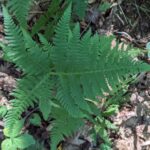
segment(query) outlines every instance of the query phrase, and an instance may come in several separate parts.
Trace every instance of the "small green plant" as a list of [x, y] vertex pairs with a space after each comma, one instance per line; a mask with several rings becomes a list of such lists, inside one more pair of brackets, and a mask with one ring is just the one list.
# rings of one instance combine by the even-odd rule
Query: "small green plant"
[[17, 137], [13, 138], [13, 140], [9, 138], [8, 138], [3, 141], [1, 146], [2, 150], [11, 150], [24, 149], [30, 146], [31, 145], [35, 144], [35, 141], [32, 136], [26, 133], [24, 134], [23, 134]]
[[[53, 124], [52, 130], [50, 132], [51, 141], [50, 142], [51, 150], [56, 150], [57, 144], [65, 137], [70, 135], [84, 124], [84, 119], [91, 120], [95, 123], [100, 124], [95, 129], [96, 134], [99, 133], [107, 144], [101, 146], [108, 148], [110, 145], [106, 131], [110, 123], [104, 119], [104, 116], [108, 116], [115, 112], [116, 105], [112, 105], [99, 116], [100, 111], [96, 104], [87, 100], [88, 98], [95, 102], [99, 102], [98, 96], [103, 96], [103, 92], [109, 92], [117, 89], [117, 84], [125, 77], [129, 74], [135, 74], [141, 71], [146, 71], [150, 69], [148, 65], [138, 61], [134, 62], [128, 53], [118, 50], [118, 44], [111, 50], [111, 43], [114, 37], [109, 37], [96, 35], [92, 36], [90, 29], [81, 39], [80, 34], [80, 27], [77, 23], [72, 31], [70, 25], [71, 14], [72, 8], [70, 4], [57, 25], [55, 31], [55, 35], [51, 43], [46, 39], [44, 35], [38, 33], [38, 30], [34, 33], [38, 34], [39, 40], [37, 41], [32, 38], [32, 34], [28, 33], [26, 18], [29, 9], [29, 5], [25, 4], [21, 12], [20, 9], [20, 5], [17, 0], [14, 0], [14, 5], [12, 1], [7, 8], [3, 6], [4, 22], [7, 45], [3, 46], [5, 55], [4, 58], [8, 61], [12, 62], [23, 71], [22, 78], [18, 80], [17, 87], [12, 94], [14, 98], [11, 102], [11, 107], [5, 116], [5, 126], [4, 133], [6, 138], [2, 143], [2, 150], [12, 150], [23, 149], [35, 144], [35, 140], [32, 135], [25, 132], [23, 128], [25, 117], [22, 117], [22, 113], [26, 111], [30, 107], [35, 107], [35, 104], [38, 104], [40, 112], [43, 114], [43, 118], [50, 123]], [[32, 124], [40, 125], [40, 118], [34, 115], [34, 119], [30, 120]], [[14, 21], [9, 12], [9, 11], [13, 13], [18, 21], [18, 24]], [[93, 115], [96, 116], [96, 121], [91, 119]]]
[[[105, 150], [105, 149], [109, 149], [110, 150], [111, 148], [112, 143], [111, 142], [109, 138], [108, 132], [106, 132], [110, 129], [111, 130], [115, 130], [118, 128], [114, 125], [107, 119], [106, 118], [112, 115], [113, 115], [118, 112], [118, 109], [119, 105], [111, 104], [113, 105], [109, 105], [106, 109], [105, 107], [105, 110], [97, 112], [99, 113], [95, 113], [96, 115], [96, 116], [94, 119], [92, 118], [93, 125], [94, 124], [92, 129], [91, 130], [91, 134], [90, 134], [93, 140], [96, 142], [98, 138], [101, 139], [101, 140], [103, 144], [100, 145], [100, 149]], [[103, 106], [105, 106], [104, 103], [101, 107], [98, 105], [100, 105], [99, 103], [95, 102], [94, 103], [97, 107], [100, 107], [99, 110], [100, 109], [104, 109]]]

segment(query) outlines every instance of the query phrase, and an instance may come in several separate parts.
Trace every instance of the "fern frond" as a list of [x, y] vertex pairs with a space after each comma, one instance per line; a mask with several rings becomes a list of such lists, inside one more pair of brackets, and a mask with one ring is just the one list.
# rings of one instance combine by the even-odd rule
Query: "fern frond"
[[16, 98], [12, 101], [12, 107], [8, 112], [6, 116], [6, 127], [11, 137], [15, 136], [14, 135], [12, 130], [15, 128], [16, 124], [15, 122], [19, 119], [20, 119], [21, 115], [29, 106], [33, 106], [34, 102], [38, 102], [39, 99], [43, 99], [45, 100], [50, 99], [50, 78], [49, 72], [51, 61], [50, 63], [49, 55], [52, 48], [52, 47], [48, 42], [41, 38], [44, 43], [41, 47], [37, 44], [25, 30], [20, 28], [16, 26], [5, 7], [3, 7], [4, 16], [4, 23], [5, 27], [6, 39], [8, 42], [8, 46], [5, 51], [6, 54], [10, 61], [11, 61], [17, 65], [17, 66], [23, 70], [24, 74], [26, 74], [24, 78], [19, 81], [17, 88], [12, 95]]
[[3, 6], [4, 22], [4, 28], [6, 36], [7, 37], [5, 37], [8, 42], [8, 46], [7, 46], [9, 50], [4, 53], [6, 53], [8, 58], [12, 61], [17, 64], [17, 61], [14, 61], [14, 57], [15, 58], [21, 57], [20, 56], [21, 53], [24, 53], [25, 50], [24, 41], [23, 35], [20, 28], [17, 26], [15, 24], [8, 12], [6, 8], [4, 7]]
[[[57, 27], [56, 28], [56, 35], [54, 39], [55, 49], [55, 51], [59, 51], [58, 53], [60, 54], [60, 58], [59, 55], [56, 55], [55, 57], [55, 53], [53, 53], [54, 57], [53, 55], [53, 60], [56, 64], [57, 62], [58, 64], [57, 63], [57, 67], [60, 67], [60, 70], [62, 66], [59, 66], [59, 64], [63, 64], [64, 63], [65, 56], [64, 56], [65, 54], [63, 49], [67, 49], [68, 45], [67, 44], [69, 31], [70, 27], [69, 29], [69, 23], [71, 15], [71, 4], [68, 9], [65, 11], [64, 15], [59, 22]], [[58, 63], [58, 61], [59, 59], [60, 62]], [[63, 55], [64, 57], [62, 57]]]
[[73, 10], [76, 15], [81, 19], [84, 18], [86, 10], [88, 4], [88, 0], [67, 0], [68, 2], [72, 2], [73, 3], [73, 7], [74, 9]]
[[74, 108], [79, 112], [81, 110], [86, 111], [92, 113], [89, 104], [85, 100], [85, 98], [95, 99], [96, 101], [96, 96], [101, 95], [105, 92], [110, 92], [110, 85], [113, 89], [117, 88], [116, 85], [123, 77], [130, 73], [133, 74], [137, 73], [141, 70], [149, 70], [149, 66], [140, 62], [133, 62], [128, 53], [118, 50], [118, 45], [111, 50], [111, 44], [114, 37], [106, 37], [104, 36], [100, 38], [96, 35], [92, 37], [90, 35], [90, 30], [80, 41], [80, 35], [79, 26], [77, 25], [74, 30], [69, 32], [69, 12], [71, 15], [71, 11], [69, 7], [65, 13], [63, 17], [60, 21], [57, 28], [56, 33], [54, 44], [55, 44], [54, 48], [51, 54], [52, 59], [55, 67], [55, 72], [51, 72], [51, 75], [55, 75], [58, 76], [57, 98], [64, 107], [71, 115], [78, 118], [80, 113], [76, 114]]
[[22, 29], [16, 25], [15, 24], [5, 7], [3, 7], [4, 19], [5, 31], [6, 35], [6, 39], [8, 42], [8, 47], [7, 47], [5, 52], [7, 56], [6, 57], [8, 58], [26, 73], [33, 74], [38, 74], [43, 73], [48, 71], [49, 69], [50, 60], [48, 59], [51, 47], [49, 47], [49, 50], [45, 51], [42, 50], [39, 46], [32, 38], [24, 29]]
[[63, 137], [67, 137], [71, 135], [76, 131], [83, 125], [83, 121], [81, 119], [73, 118], [63, 109], [61, 107], [58, 111], [58, 109], [54, 109], [52, 114], [55, 120], [52, 122], [54, 127], [52, 128], [51, 139], [51, 150], [56, 150], [57, 147], [56, 147], [59, 142], [65, 138]]
[[[48, 42], [47, 41], [47, 45], [44, 45], [41, 47], [35, 42], [29, 34], [30, 33], [28, 33], [24, 30], [23, 32], [24, 38], [26, 49], [26, 56], [24, 53], [24, 57], [28, 58], [27, 59], [27, 61], [22, 61], [26, 59], [21, 60], [23, 66], [24, 72], [30, 74], [35, 75], [42, 74], [46, 73], [45, 74], [50, 70], [49, 66], [50, 68], [51, 60], [49, 58], [50, 53], [53, 48], [52, 45], [48, 44]], [[47, 49], [45, 52], [45, 47], [47, 47]]]
[[83, 1], [79, 0], [71, 0], [73, 1], [75, 6], [74, 9], [75, 12], [79, 17], [81, 20], [85, 15], [85, 14], [88, 2], [87, 0], [81, 0]]
[[13, 12], [19, 22], [22, 27], [26, 28], [27, 24], [27, 17], [30, 7], [30, 6], [32, 2], [32, 0], [24, 0], [26, 1], [18, 0], [9, 0], [8, 3], [8, 7], [11, 12]]
[[[57, 12], [55, 11], [58, 11], [59, 5], [59, 0], [52, 0], [52, 2], [51, 2], [49, 7], [47, 11], [41, 16], [40, 17], [37, 22], [33, 25], [32, 30], [32, 35], [33, 35], [39, 32], [41, 28], [45, 26], [49, 21], [50, 18], [54, 16], [53, 15]], [[50, 23], [51, 25], [51, 22]]]
[[21, 114], [30, 106], [32, 106], [33, 107], [35, 102], [38, 102], [38, 100], [47, 99], [47, 100], [51, 98], [50, 86], [49, 75], [50, 74], [45, 74], [47, 75], [37, 77], [33, 77], [31, 76], [25, 77], [18, 82], [18, 85], [16, 90], [14, 91], [12, 95], [16, 98], [10, 102], [12, 102], [11, 105], [12, 108], [9, 110], [7, 116], [6, 114], [6, 118], [5, 122], [6, 126], [5, 126], [8, 131], [10, 137], [14, 137], [13, 130], [14, 129], [16, 128], [16, 121], [20, 120]]

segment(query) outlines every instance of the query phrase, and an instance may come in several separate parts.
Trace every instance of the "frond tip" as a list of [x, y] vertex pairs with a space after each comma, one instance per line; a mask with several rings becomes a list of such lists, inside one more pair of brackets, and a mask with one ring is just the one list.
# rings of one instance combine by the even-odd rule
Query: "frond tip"
[[19, 22], [22, 27], [26, 28], [27, 24], [27, 17], [30, 7], [31, 4], [33, 0], [23, 0], [25, 1], [21, 0], [9, 0], [7, 4], [9, 5], [7, 5], [10, 11], [13, 12]]

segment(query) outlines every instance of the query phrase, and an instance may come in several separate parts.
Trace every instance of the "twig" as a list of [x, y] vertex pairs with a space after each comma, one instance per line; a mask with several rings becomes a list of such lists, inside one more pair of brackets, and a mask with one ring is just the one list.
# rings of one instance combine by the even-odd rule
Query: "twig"
[[24, 122], [24, 129], [22, 130], [25, 130], [29, 124], [28, 121], [29, 118], [32, 114], [33, 113], [39, 109], [39, 107], [37, 107], [35, 108], [27, 114], [24, 118], [25, 122], [24, 120], [25, 124]]
[[31, 115], [31, 114], [39, 109], [39, 107], [37, 107], [35, 108], [26, 115], [24, 119], [27, 120]]
[[134, 0], [137, 11], [138, 14], [140, 18], [142, 18], [137, 4], [136, 0]]
[[118, 5], [121, 11], [126, 22], [127, 24], [129, 22], [126, 16], [125, 15], [125, 14], [121, 6], [119, 5]]
[[120, 21], [124, 26], [126, 24], [124, 22], [118, 14], [115, 14], [116, 16]]

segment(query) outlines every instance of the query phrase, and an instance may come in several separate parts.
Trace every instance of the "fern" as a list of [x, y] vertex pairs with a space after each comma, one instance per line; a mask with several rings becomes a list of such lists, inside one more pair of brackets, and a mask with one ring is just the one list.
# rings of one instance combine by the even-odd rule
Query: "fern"
[[[22, 113], [27, 110], [29, 106], [34, 107], [35, 102], [41, 105], [40, 109], [44, 115], [45, 120], [48, 118], [41, 106], [42, 101], [47, 101], [50, 107], [53, 111], [48, 113], [54, 120], [54, 126], [52, 132], [52, 150], [55, 150], [57, 144], [64, 136], [68, 136], [78, 128], [83, 121], [82, 118], [88, 118], [88, 115], [95, 114], [96, 105], [95, 107], [85, 99], [92, 99], [97, 102], [96, 96], [101, 95], [105, 92], [109, 92], [110, 90], [109, 86], [116, 90], [116, 85], [122, 78], [128, 74], [135, 74], [141, 71], [145, 71], [149, 70], [149, 66], [140, 62], [133, 62], [131, 57], [125, 52], [118, 50], [118, 45], [112, 49], [110, 48], [113, 37], [99, 37], [97, 34], [91, 37], [91, 32], [89, 31], [84, 35], [82, 39], [80, 37], [80, 29], [78, 23], [71, 32], [69, 25], [71, 14], [71, 4], [59, 22], [56, 28], [56, 33], [53, 42], [51, 44], [41, 35], [39, 35], [40, 43], [35, 41], [27, 31], [21, 27], [16, 25], [5, 7], [3, 7], [5, 31], [8, 44], [4, 51], [7, 59], [16, 64], [16, 66], [22, 69], [24, 73], [23, 77], [18, 81], [18, 85], [16, 89], [13, 93], [15, 99], [11, 101], [12, 108], [9, 110], [5, 118], [6, 129], [8, 137], [14, 138], [20, 134], [20, 131], [14, 134], [13, 130], [15, 130], [17, 121], [22, 119], [21, 118]], [[66, 118], [68, 123], [66, 125]]]
[[73, 1], [75, 4], [75, 11], [81, 20], [85, 15], [85, 14], [87, 6], [88, 1], [86, 0], [81, 1], [79, 0], [78, 1], [74, 0]]
[[[48, 23], [50, 18], [58, 11], [59, 5], [59, 0], [53, 0], [50, 4], [49, 8], [48, 9], [38, 20], [34, 25], [32, 28], [32, 35], [34, 35], [35, 33], [39, 33], [38, 32], [42, 27], [46, 25], [46, 23]], [[52, 24], [51, 21], [50, 24]]]
[[61, 109], [54, 109], [52, 112], [53, 117], [57, 120], [55, 120], [53, 121], [53, 125], [54, 127], [52, 128], [51, 139], [51, 149], [54, 150], [56, 149], [56, 145], [65, 137], [63, 136], [67, 137], [69, 136], [83, 125], [83, 121], [79, 118], [74, 118], [69, 115], [68, 114], [64, 109], [60, 108]]
[[8, 8], [9, 8], [11, 12], [13, 12], [19, 22], [21, 26], [26, 27], [27, 25], [26, 21], [30, 6], [32, 2], [32, 0], [28, 0], [24, 1], [20, 0], [11, 0], [9, 1], [8, 2]]
[[81, 0], [83, 1], [79, 0], [67, 0], [69, 3], [71, 1], [73, 3], [74, 7], [74, 9], [73, 9], [76, 15], [81, 19], [83, 19], [85, 15], [86, 10], [88, 2], [88, 0]]

